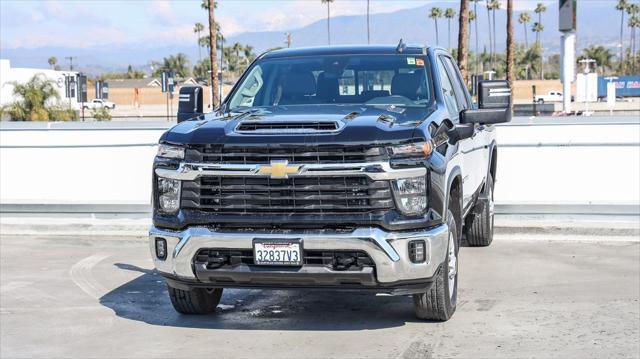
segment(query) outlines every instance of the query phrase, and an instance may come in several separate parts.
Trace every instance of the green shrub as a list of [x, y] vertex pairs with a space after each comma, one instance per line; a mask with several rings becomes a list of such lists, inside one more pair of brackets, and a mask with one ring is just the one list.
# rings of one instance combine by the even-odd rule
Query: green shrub
[[92, 117], [93, 117], [98, 121], [110, 121], [112, 117], [108, 109], [104, 108], [100, 108], [98, 109], [94, 109], [91, 111]]
[[77, 121], [79, 118], [78, 111], [75, 110], [69, 107], [59, 106], [56, 106], [49, 108], [49, 119], [52, 121]]

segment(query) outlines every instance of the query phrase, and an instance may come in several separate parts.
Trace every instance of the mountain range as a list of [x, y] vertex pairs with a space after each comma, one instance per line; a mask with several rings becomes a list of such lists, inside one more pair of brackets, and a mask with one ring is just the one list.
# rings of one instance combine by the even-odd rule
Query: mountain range
[[[194, 64], [199, 56], [195, 37], [193, 43], [160, 44], [138, 43], [113, 44], [82, 48], [60, 47], [18, 48], [0, 48], [0, 57], [10, 59], [13, 67], [47, 67], [47, 58], [54, 55], [61, 61], [65, 56], [76, 55], [77, 69], [93, 74], [108, 71], [123, 71], [130, 63], [134, 68], [149, 72], [151, 60], [160, 60], [165, 56], [181, 52], [186, 54]], [[434, 22], [428, 18], [429, 9], [435, 5], [443, 9], [451, 7], [458, 11], [458, 4], [444, 1], [414, 8], [385, 13], [377, 13], [370, 16], [372, 43], [396, 44], [401, 37], [406, 43], [437, 44], [446, 48], [449, 44], [447, 19], [443, 18], [438, 21], [439, 37], [437, 43]], [[615, 45], [619, 40], [619, 12], [614, 10], [615, 2], [583, 1], [578, 3], [577, 46], [579, 50], [594, 44], [600, 44], [610, 47], [615, 54]], [[271, 48], [284, 46], [285, 32], [292, 33], [292, 47], [327, 45], [326, 18], [312, 23], [300, 28], [276, 31], [249, 32], [236, 34], [228, 37], [226, 44], [228, 46], [236, 42], [253, 46], [258, 53]], [[366, 14], [350, 16], [336, 16], [331, 18], [332, 44], [366, 44]], [[559, 52], [560, 36], [558, 29], [558, 6], [552, 3], [541, 17], [546, 30], [541, 33], [541, 40], [546, 55]], [[477, 21], [479, 34], [480, 50], [488, 46], [488, 15], [485, 7], [479, 4]], [[502, 9], [496, 12], [497, 49], [503, 51], [506, 41], [506, 11]], [[523, 25], [516, 22], [521, 11], [514, 11], [516, 41], [524, 42]], [[457, 47], [457, 16], [451, 20], [451, 47]], [[528, 39], [531, 44], [535, 39], [535, 34], [530, 30], [538, 15], [529, 10], [532, 20], [528, 25]], [[475, 50], [475, 24], [470, 27], [471, 51]], [[66, 68], [67, 63], [60, 63]]]

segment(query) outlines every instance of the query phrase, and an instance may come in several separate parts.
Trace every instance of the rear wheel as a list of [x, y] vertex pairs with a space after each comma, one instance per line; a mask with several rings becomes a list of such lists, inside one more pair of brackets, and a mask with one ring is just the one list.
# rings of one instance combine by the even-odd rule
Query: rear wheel
[[456, 222], [452, 212], [448, 210], [447, 215], [448, 219], [447, 224], [449, 228], [447, 254], [444, 262], [436, 276], [436, 280], [427, 292], [413, 295], [414, 307], [415, 313], [418, 318], [423, 319], [441, 321], [448, 321], [456, 310], [457, 294], [458, 254], [458, 238]]
[[494, 229], [494, 218], [495, 206], [493, 196], [493, 180], [491, 174], [488, 173], [485, 191], [480, 197], [473, 212], [468, 217], [466, 225], [466, 240], [469, 245], [475, 247], [489, 246], [492, 242]]
[[172, 287], [167, 284], [168, 290], [172, 305], [177, 312], [184, 314], [205, 314], [214, 312], [221, 299], [223, 288], [193, 288], [189, 290], [184, 290]]

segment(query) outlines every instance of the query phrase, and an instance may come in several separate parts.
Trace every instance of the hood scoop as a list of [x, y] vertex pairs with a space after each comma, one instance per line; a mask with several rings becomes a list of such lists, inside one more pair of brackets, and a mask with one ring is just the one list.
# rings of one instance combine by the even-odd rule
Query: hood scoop
[[272, 134], [276, 135], [289, 134], [312, 133], [335, 132], [339, 130], [342, 127], [338, 121], [292, 121], [288, 120], [286, 121], [245, 121], [241, 122], [236, 126], [235, 131], [236, 133], [247, 134]]

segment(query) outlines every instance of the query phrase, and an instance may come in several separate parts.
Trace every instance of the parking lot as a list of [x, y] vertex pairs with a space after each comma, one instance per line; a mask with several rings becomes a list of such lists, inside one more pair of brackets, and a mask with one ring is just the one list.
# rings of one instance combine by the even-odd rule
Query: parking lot
[[146, 241], [142, 238], [28, 237], [3, 236], [0, 240], [1, 250], [0, 307], [1, 357], [8, 357], [235, 357], [305, 357], [309, 358], [354, 357], [424, 358], [439, 357], [637, 357], [640, 353], [638, 338], [640, 334], [640, 244], [634, 237], [613, 241], [606, 237], [578, 240], [567, 237], [527, 240], [499, 237], [490, 248], [461, 248], [458, 310], [452, 319], [444, 324], [414, 320], [411, 297], [377, 296], [365, 293], [312, 291], [226, 290], [216, 314], [205, 316], [180, 316], [171, 307], [162, 278], [153, 272]]

